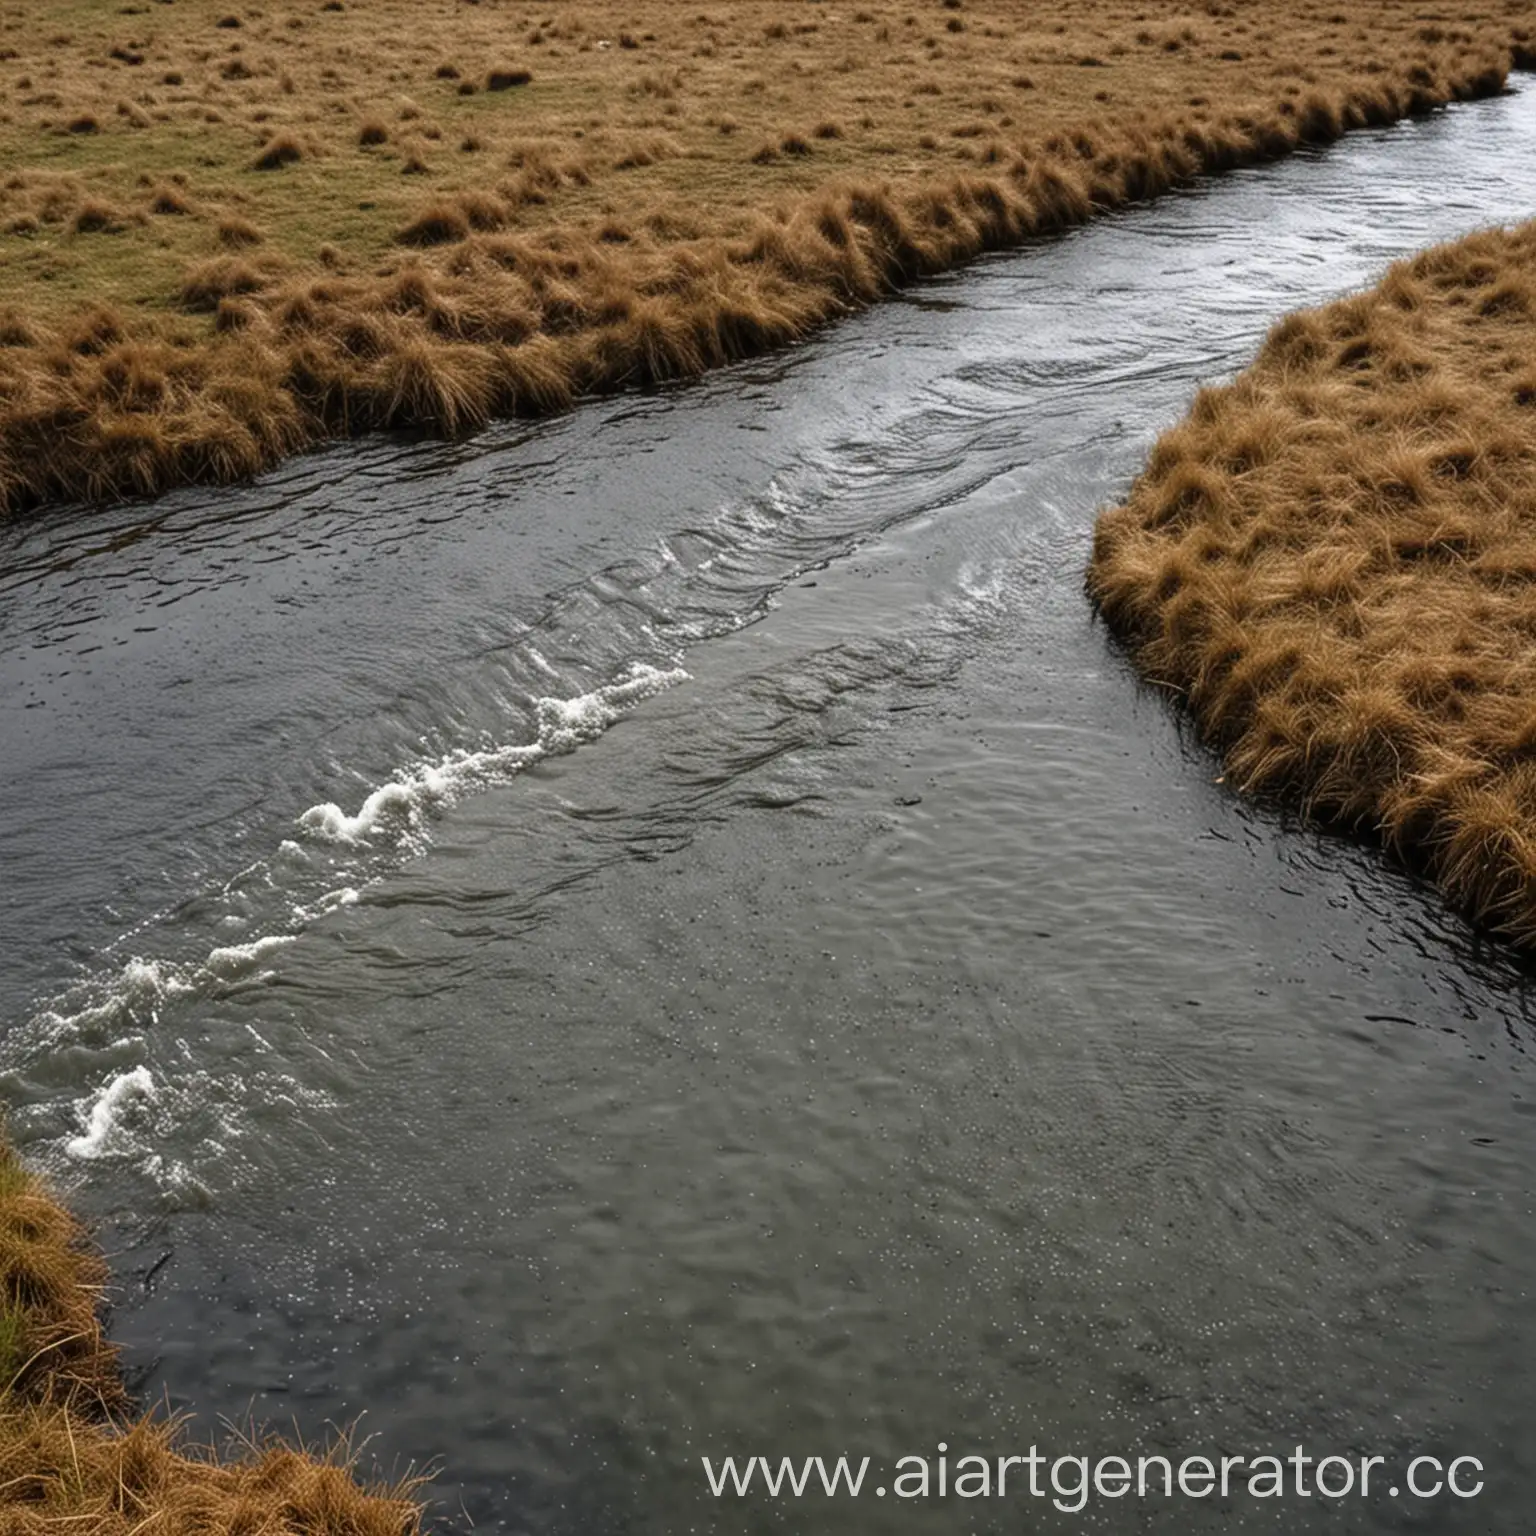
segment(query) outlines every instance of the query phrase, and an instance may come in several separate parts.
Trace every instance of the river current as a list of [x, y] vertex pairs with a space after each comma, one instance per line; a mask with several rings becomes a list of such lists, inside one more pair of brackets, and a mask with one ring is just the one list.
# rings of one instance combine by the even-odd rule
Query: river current
[[[1536, 216], [1536, 92], [1528, 88], [1215, 181], [915, 288], [781, 356], [449, 444], [373, 438], [295, 460], [252, 486], [33, 518], [0, 531], [1, 1082], [14, 1136], [97, 1225], [114, 1267], [115, 1328], [138, 1384], [214, 1431], [222, 1418], [322, 1434], [356, 1419], [385, 1472], [432, 1461], [443, 1527], [533, 1533], [1353, 1530], [1522, 1532], [1536, 1491], [1531, 976], [1378, 854], [1236, 798], [1164, 700], [1139, 685], [1081, 595], [1091, 527], [1201, 384], [1236, 372], [1279, 316], [1371, 281], [1391, 259], [1487, 223]], [[1477, 1456], [1487, 1484], [1478, 1499], [1094, 1500], [1073, 1516], [1042, 1500], [712, 1498], [700, 1458], [866, 1454], [877, 1472], [944, 1444], [958, 1455], [1314, 1454]]]

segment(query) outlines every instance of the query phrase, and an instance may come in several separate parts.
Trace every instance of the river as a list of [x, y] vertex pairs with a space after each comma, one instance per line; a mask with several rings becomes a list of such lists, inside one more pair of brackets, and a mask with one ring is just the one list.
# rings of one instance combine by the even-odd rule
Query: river
[[[0, 1075], [14, 1136], [98, 1226], [116, 1277], [114, 1326], [138, 1385], [213, 1428], [252, 1417], [313, 1436], [356, 1419], [383, 1469], [434, 1461], [442, 1526], [559, 1536], [769, 1531], [1522, 1530], [1536, 1489], [1531, 975], [1376, 853], [1237, 799], [1165, 701], [1140, 686], [1081, 595], [1092, 525], [1201, 383], [1236, 372], [1280, 315], [1371, 281], [1391, 259], [1488, 222], [1536, 215], [1536, 91], [1529, 88], [1227, 177], [922, 285], [791, 350], [681, 387], [593, 402], [556, 421], [501, 424], [462, 444], [375, 438], [296, 459], [252, 486], [34, 517], [0, 531], [0, 847], [4, 847]], [[1043, 1500], [713, 1499], [700, 1457], [937, 1455], [949, 1454], [1360, 1454], [1478, 1456], [1488, 1485], [1478, 1499], [1097, 1500], [1070, 1517]]]

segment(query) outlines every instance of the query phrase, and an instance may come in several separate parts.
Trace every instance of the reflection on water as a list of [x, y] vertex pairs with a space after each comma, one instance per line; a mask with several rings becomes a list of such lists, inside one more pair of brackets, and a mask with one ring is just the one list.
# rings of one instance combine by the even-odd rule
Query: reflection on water
[[1489, 1476], [1473, 1504], [1090, 1503], [1074, 1529], [1518, 1530], [1533, 1491], [1531, 1349], [1529, 980], [1378, 856], [1233, 800], [1160, 700], [1142, 691], [1085, 610], [1079, 583], [1092, 521], [1201, 381], [1238, 368], [1276, 316], [1369, 280], [1388, 259], [1501, 214], [1530, 216], [1536, 95], [1453, 110], [1164, 201], [925, 287], [798, 350], [709, 380], [451, 444], [368, 441], [295, 462], [249, 489], [36, 521], [3, 533], [5, 953], [1, 1071], [16, 1133], [117, 1234], [118, 1330], [152, 1390], [216, 1415], [296, 1421], [311, 1435], [364, 1409], [382, 1462], [439, 1457], [443, 1501], [489, 1531], [1010, 1530], [1068, 1520], [1033, 1504], [713, 1501], [698, 1458], [768, 1455], [1049, 1454], [1477, 1454]]

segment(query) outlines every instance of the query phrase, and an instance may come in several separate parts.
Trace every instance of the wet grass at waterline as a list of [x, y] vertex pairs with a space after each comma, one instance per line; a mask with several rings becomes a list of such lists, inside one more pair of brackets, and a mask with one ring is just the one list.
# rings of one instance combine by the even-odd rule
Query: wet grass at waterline
[[185, 1443], [175, 1424], [150, 1416], [130, 1416], [114, 1348], [102, 1335], [98, 1313], [107, 1270], [78, 1223], [0, 1141], [0, 1525], [17, 1536], [65, 1529], [105, 1536], [152, 1530], [182, 1536], [216, 1531], [238, 1536], [404, 1536], [420, 1529], [413, 1484], [391, 1489], [361, 1487], [341, 1453], [312, 1454], [275, 1442], [249, 1443], [231, 1460]]
[[495, 415], [554, 411], [583, 393], [684, 376], [784, 343], [910, 279], [1212, 173], [1501, 88], [1509, 68], [1535, 60], [1526, 5], [1512, 0], [1468, 23], [1434, 23], [1384, 0], [1344, 8], [1312, 3], [1064, 4], [1042, 17], [993, 0], [878, 1], [846, 11], [765, 3], [705, 13], [673, 3], [573, 3], [552, 13], [398, 0], [236, 12], [194, 0], [167, 11], [16, 0], [1, 63], [0, 149], [11, 169], [0, 189], [0, 511], [240, 477], [321, 438], [399, 424], [460, 433]]
[[1254, 364], [1229, 387], [1201, 391], [1185, 421], [1164, 435], [1126, 502], [1100, 519], [1088, 577], [1089, 591], [1147, 678], [1176, 692], [1224, 759], [1236, 788], [1298, 800], [1315, 817], [1374, 835], [1432, 878], [1459, 908], [1526, 947], [1536, 945], [1536, 223], [1477, 234], [1395, 266], [1373, 290], [1287, 319], [1273, 330]]

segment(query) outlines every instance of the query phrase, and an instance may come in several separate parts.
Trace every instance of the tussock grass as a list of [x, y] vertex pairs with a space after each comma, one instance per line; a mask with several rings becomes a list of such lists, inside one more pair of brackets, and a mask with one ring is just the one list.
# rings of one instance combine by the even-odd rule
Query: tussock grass
[[1393, 267], [1373, 290], [1285, 320], [1272, 331], [1254, 364], [1229, 387], [1201, 391], [1186, 419], [1162, 438], [1126, 502], [1100, 518], [1088, 577], [1089, 591], [1146, 676], [1180, 695], [1240, 790], [1293, 798], [1318, 818], [1371, 834], [1432, 878], [1459, 909], [1524, 946], [1536, 946], [1536, 223], [1478, 234]]
[[258, 267], [242, 258], [222, 255], [194, 265], [184, 275], [180, 290], [181, 302], [191, 310], [214, 310], [224, 298], [261, 292], [269, 280]]
[[194, 213], [193, 205], [181, 189], [168, 181], [154, 188], [149, 203], [150, 212], [164, 216], [185, 216]]
[[298, 140], [289, 134], [278, 134], [270, 138], [251, 162], [253, 169], [265, 171], [276, 170], [304, 159], [304, 149]]
[[370, 1489], [353, 1478], [343, 1447], [317, 1454], [269, 1441], [248, 1440], [233, 1458], [221, 1460], [209, 1449], [187, 1445], [175, 1424], [150, 1416], [130, 1417], [113, 1347], [102, 1336], [98, 1315], [106, 1270], [77, 1222], [19, 1162], [11, 1148], [0, 1142], [0, 1527], [18, 1534], [68, 1530], [111, 1536], [153, 1531], [175, 1536], [206, 1536], [206, 1532], [271, 1536], [407, 1536], [419, 1530], [421, 1510], [413, 1496], [419, 1484]]
[[470, 234], [469, 219], [455, 201], [439, 199], [424, 207], [398, 232], [397, 239], [401, 244], [422, 247], [447, 244], [463, 240]]
[[[44, 0], [13, 0], [12, 56], [0, 63], [0, 308], [24, 316], [34, 340], [0, 347], [0, 516], [51, 500], [116, 496], [243, 474], [322, 436], [403, 420], [444, 431], [469, 430], [488, 413], [549, 409], [585, 391], [680, 376], [792, 339], [909, 279], [1212, 173], [1500, 87], [1510, 65], [1536, 63], [1525, 0], [1496, 0], [1477, 20], [1429, 25], [1394, 0], [1232, 0], [1191, 9], [1173, 0], [1066, 0], [1046, 13], [993, 0], [968, 0], [958, 13], [905, 0], [788, 16], [780, 0], [752, 0], [703, 14], [669, 0], [572, 0], [535, 24], [459, 0], [371, 0], [367, 7], [284, 1], [234, 14], [207, 0], [178, 0], [173, 12], [72, 5], [66, 31]], [[138, 348], [140, 384], [125, 395], [100, 374], [109, 348], [72, 345], [82, 316], [109, 313], [117, 347]], [[393, 286], [405, 263], [422, 266], [435, 304], [400, 312]]]
[[220, 244], [231, 250], [248, 248], [261, 244], [264, 238], [262, 230], [250, 220], [238, 215], [230, 215], [221, 219], [217, 226], [217, 237]]
[[77, 234], [112, 233], [120, 231], [124, 226], [124, 218], [120, 211], [110, 203], [88, 197], [79, 204], [70, 222], [71, 231]]

